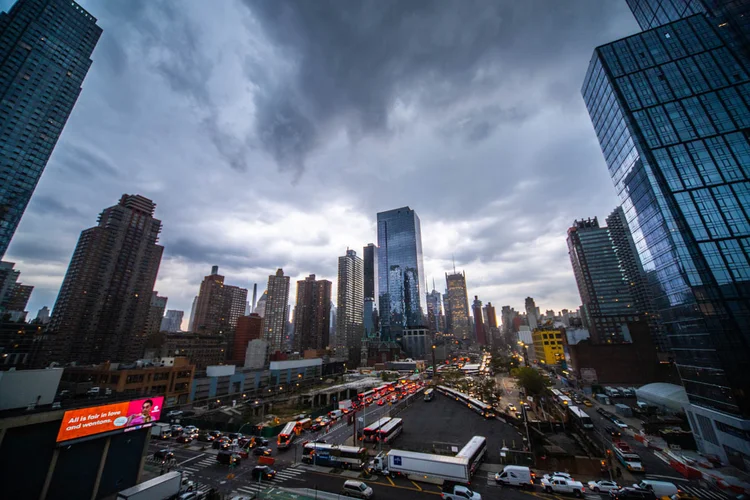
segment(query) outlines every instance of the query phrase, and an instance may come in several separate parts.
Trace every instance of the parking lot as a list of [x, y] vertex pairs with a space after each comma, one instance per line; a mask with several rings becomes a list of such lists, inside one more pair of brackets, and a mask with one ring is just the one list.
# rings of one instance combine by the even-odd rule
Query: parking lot
[[434, 443], [448, 443], [456, 445], [460, 449], [474, 436], [485, 436], [488, 446], [485, 461], [491, 463], [501, 463], [499, 451], [503, 445], [512, 447], [514, 441], [517, 448], [522, 447], [522, 436], [511, 426], [496, 419], [486, 419], [458, 402], [436, 392], [435, 398], [430, 402], [425, 402], [421, 399], [398, 415], [403, 421], [403, 432], [393, 443], [393, 448], [432, 453]]

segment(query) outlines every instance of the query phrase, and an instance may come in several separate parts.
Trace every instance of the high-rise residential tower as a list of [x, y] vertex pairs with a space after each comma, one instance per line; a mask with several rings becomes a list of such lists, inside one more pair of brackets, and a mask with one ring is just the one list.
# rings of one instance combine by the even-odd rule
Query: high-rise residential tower
[[193, 329], [195, 319], [195, 315], [198, 301], [198, 296], [195, 296], [193, 301], [192, 303], [190, 317], [188, 327], [188, 332], [194, 332], [194, 327]]
[[424, 275], [420, 220], [416, 212], [407, 207], [377, 213], [378, 249], [378, 283], [381, 335], [384, 340], [395, 340], [405, 328], [424, 326], [424, 309], [422, 303], [424, 292], [422, 287]]
[[200, 287], [193, 324], [193, 328], [196, 333], [219, 334], [231, 335], [236, 327], [237, 318], [243, 315], [246, 307], [247, 289], [225, 284], [223, 275], [218, 274], [218, 266], [213, 266], [211, 274], [204, 277]]
[[289, 293], [290, 289], [290, 280], [289, 276], [284, 276], [283, 269], [279, 268], [274, 275], [270, 275], [268, 281], [267, 289], [265, 293], [266, 298], [263, 317], [264, 321], [264, 339], [270, 343], [271, 352], [280, 351], [284, 350], [283, 346], [287, 325]]
[[474, 334], [476, 341], [479, 345], [487, 345], [485, 326], [483, 318], [483, 314], [482, 303], [475, 294], [475, 298], [473, 302], [472, 308], [474, 319]]
[[294, 311], [294, 337], [295, 349], [301, 352], [310, 349], [325, 349], [329, 344], [330, 308], [332, 283], [327, 280], [316, 280], [314, 273], [305, 279], [297, 282], [296, 305]]
[[355, 251], [347, 250], [346, 255], [339, 257], [338, 264], [336, 347], [336, 355], [347, 358], [354, 368], [360, 363], [362, 339], [364, 332], [364, 264], [362, 259], [357, 256]]
[[152, 292], [151, 302], [146, 323], [144, 328], [146, 337], [152, 336], [158, 334], [161, 329], [161, 325], [168, 300], [168, 298], [166, 297], [159, 296], [157, 291]]
[[167, 310], [165, 315], [161, 323], [161, 330], [168, 332], [180, 332], [183, 319], [184, 315], [184, 311], [178, 310]]
[[690, 403], [686, 411], [700, 452], [720, 457], [724, 462], [750, 460], [750, 443], [742, 435], [750, 432], [750, 277], [750, 134], [750, 68], [744, 35], [750, 15], [725, 17], [732, 8], [747, 11], [750, 3], [725, 0], [680, 2], [644, 0], [628, 2], [644, 31], [595, 49], [581, 90], [624, 211], [642, 265], [649, 282], [654, 305], [664, 325], [667, 339]]
[[465, 273], [457, 273], [454, 268], [454, 274], [446, 274], [446, 293], [445, 308], [450, 314], [450, 325], [449, 332], [459, 339], [467, 339], [471, 338], [469, 315], [468, 295], [466, 284]]
[[567, 242], [569, 254], [582, 303], [583, 323], [590, 333], [592, 344], [631, 342], [631, 338], [628, 332], [627, 323], [642, 320], [641, 315], [644, 311], [638, 311], [631, 291], [632, 287], [626, 279], [611, 237], [607, 227], [600, 227], [597, 218], [577, 221], [568, 230]]
[[529, 327], [532, 331], [539, 327], [539, 317], [538, 308], [536, 307], [534, 299], [531, 297], [527, 297], [525, 300], [525, 308], [527, 315], [527, 319]]
[[25, 321], [27, 304], [34, 286], [24, 285], [18, 281], [20, 275], [20, 271], [14, 269], [15, 263], [10, 262], [0, 261], [0, 318], [8, 314], [12, 321]]
[[155, 203], [139, 195], [123, 195], [117, 205], [105, 209], [99, 216], [98, 225], [83, 231], [73, 254], [54, 307], [49, 329], [52, 340], [46, 360], [64, 363], [75, 361], [80, 364], [100, 363], [104, 361], [131, 362], [142, 356], [145, 342], [145, 327], [151, 304], [152, 294], [164, 247], [157, 244], [162, 222], [154, 218]]
[[18, 0], [7, 13], [0, 13], [0, 93], [3, 97], [3, 105], [0, 109], [0, 214], [0, 260], [4, 256], [13, 235], [80, 93], [82, 84], [92, 62], [90, 58], [102, 31], [95, 18], [72, 0]]

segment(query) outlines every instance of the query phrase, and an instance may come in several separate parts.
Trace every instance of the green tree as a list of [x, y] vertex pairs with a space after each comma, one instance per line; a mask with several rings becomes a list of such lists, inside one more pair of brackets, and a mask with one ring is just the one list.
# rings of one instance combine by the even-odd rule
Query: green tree
[[548, 382], [548, 380], [539, 373], [536, 369], [529, 367], [514, 368], [511, 373], [517, 380], [518, 385], [525, 390], [526, 395], [536, 396], [542, 394], [546, 387]]

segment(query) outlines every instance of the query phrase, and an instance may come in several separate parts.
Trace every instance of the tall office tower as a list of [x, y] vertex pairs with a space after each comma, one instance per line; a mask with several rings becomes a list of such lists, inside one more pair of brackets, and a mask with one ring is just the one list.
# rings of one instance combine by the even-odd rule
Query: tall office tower
[[44, 325], [48, 324], [50, 320], [50, 309], [46, 306], [44, 306], [39, 310], [34, 322]]
[[337, 313], [336, 340], [336, 355], [348, 358], [352, 368], [359, 366], [361, 354], [361, 345], [364, 332], [364, 264], [362, 259], [357, 256], [355, 251], [347, 250], [346, 255], [339, 257], [338, 266]]
[[485, 324], [489, 335], [488, 342], [496, 348], [501, 341], [498, 325], [495, 307], [488, 301], [483, 310], [483, 315], [485, 319]]
[[157, 291], [152, 291], [151, 300], [146, 322], [144, 329], [144, 333], [146, 337], [158, 334], [161, 328], [161, 325], [168, 299], [167, 297], [159, 296]]
[[161, 330], [163, 331], [175, 333], [181, 331], [181, 327], [184, 315], [184, 312], [180, 310], [167, 310], [165, 315], [161, 323]]
[[188, 332], [194, 332], [194, 324], [195, 316], [198, 300], [198, 296], [195, 296], [193, 301], [192, 303], [190, 317], [188, 325]]
[[[747, 132], [750, 122], [749, 66], [730, 27], [707, 14], [697, 14], [669, 22], [680, 14], [650, 22], [643, 14], [645, 6], [655, 6], [655, 1], [641, 1], [636, 16], [645, 28], [657, 27], [595, 49], [581, 90], [644, 268], [649, 279], [652, 295], [689, 400], [688, 417], [700, 451], [720, 457], [724, 461], [747, 462], [750, 452], [749, 443], [738, 436], [750, 431], [750, 299], [748, 251], [750, 182], [750, 143]], [[709, 3], [728, 9], [732, 6], [724, 0]], [[738, 8], [747, 8], [747, 2], [738, 2]], [[704, 7], [707, 2], [691, 2]]]
[[597, 218], [576, 221], [568, 230], [567, 243], [571, 262], [582, 303], [583, 321], [585, 327], [589, 330], [592, 344], [632, 342], [626, 323], [641, 320], [642, 311], [638, 310], [632, 295], [630, 282], [626, 279], [607, 227], [600, 227]]
[[450, 304], [449, 295], [446, 288], [446, 292], [442, 295], [444, 310], [444, 331], [452, 334], [453, 330], [452, 323], [452, 317], [450, 308]]
[[365, 337], [369, 339], [374, 339], [379, 337], [377, 310], [374, 298], [365, 297], [364, 302], [364, 323]]
[[528, 325], [532, 331], [539, 327], [539, 318], [538, 311], [533, 298], [528, 296], [525, 300], [525, 308], [527, 316]]
[[568, 310], [564, 308], [561, 312], [562, 322], [565, 327], [570, 327], [570, 314]]
[[364, 276], [364, 294], [365, 298], [372, 298], [377, 300], [378, 296], [378, 248], [375, 244], [371, 243], [363, 248]]
[[262, 317], [266, 316], [265, 315], [265, 309], [267, 301], [267, 290], [264, 290], [263, 294], [261, 296], [256, 304], [255, 311], [257, 313]]
[[408, 207], [377, 213], [378, 249], [378, 283], [381, 336], [384, 340], [395, 340], [406, 327], [423, 327], [424, 309], [422, 303], [423, 292], [422, 287], [424, 275], [420, 220], [416, 213]]
[[74, 361], [80, 364], [100, 363], [104, 361], [131, 362], [142, 356], [145, 342], [144, 330], [151, 304], [152, 294], [164, 247], [157, 244], [162, 222], [154, 218], [155, 203], [139, 195], [123, 195], [117, 205], [104, 209], [98, 220], [98, 225], [82, 232], [73, 254], [54, 307], [49, 329], [54, 341], [50, 343], [51, 352], [47, 353], [47, 360], [65, 363]]
[[308, 349], [323, 349], [328, 346], [330, 329], [329, 324], [332, 282], [325, 280], [316, 280], [316, 275], [312, 274], [305, 279], [297, 282], [297, 297], [294, 316], [294, 335], [295, 349], [301, 352]]
[[472, 308], [474, 319], [474, 334], [476, 341], [479, 345], [487, 345], [486, 335], [485, 330], [485, 325], [483, 320], [482, 307], [482, 303], [476, 295], [473, 304]]
[[656, 310], [648, 283], [648, 279], [641, 264], [634, 241], [626, 220], [624, 211], [622, 207], [618, 207], [606, 218], [607, 228], [626, 283], [630, 286], [630, 291], [633, 298], [635, 309], [641, 313], [648, 325], [652, 340], [658, 351], [664, 353], [670, 351], [663, 324]]
[[502, 330], [503, 334], [507, 336], [509, 334], [513, 331], [513, 317], [512, 313], [513, 309], [509, 306], [506, 305], [501, 307], [501, 316]]
[[279, 268], [274, 275], [270, 275], [268, 281], [267, 290], [264, 294], [266, 299], [264, 309], [264, 339], [269, 342], [272, 353], [283, 349], [287, 318], [287, 309], [289, 297], [290, 283], [290, 277], [284, 276], [283, 269]]
[[461, 273], [457, 273], [454, 268], [454, 274], [446, 274], [446, 279], [447, 301], [445, 302], [446, 310], [450, 311], [450, 332], [456, 337], [462, 339], [469, 339], [471, 335], [469, 316], [468, 296], [465, 277], [465, 272]]
[[195, 333], [220, 334], [232, 335], [236, 326], [237, 318], [244, 315], [247, 296], [247, 289], [225, 284], [223, 275], [218, 274], [218, 266], [213, 266], [211, 275], [205, 276], [201, 284], [197, 302], [193, 326]]
[[0, 318], [8, 314], [12, 321], [24, 321], [26, 316], [26, 307], [31, 294], [34, 286], [24, 285], [18, 281], [20, 275], [20, 271], [14, 269], [15, 263], [0, 261]]
[[253, 286], [252, 302], [250, 306], [250, 313], [254, 313], [256, 308], [257, 298], [257, 283], [254, 283]]
[[441, 318], [443, 314], [442, 309], [441, 293], [434, 289], [427, 294], [426, 300], [428, 317], [428, 326], [430, 333], [434, 336], [435, 333], [442, 331], [441, 324]]
[[92, 62], [90, 58], [102, 31], [96, 24], [96, 20], [76, 3], [68, 0], [19, 0], [6, 12], [0, 13], [0, 91], [4, 104], [0, 110], [0, 183], [0, 260], [4, 255], [42, 173], [81, 91], [81, 86]]

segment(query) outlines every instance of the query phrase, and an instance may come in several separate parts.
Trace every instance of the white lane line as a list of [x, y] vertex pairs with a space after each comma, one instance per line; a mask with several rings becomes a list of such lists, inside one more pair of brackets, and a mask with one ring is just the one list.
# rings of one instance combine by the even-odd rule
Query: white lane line
[[705, 489], [703, 489], [703, 493], [708, 496], [715, 499], [720, 500], [724, 500], [727, 498], [720, 493]]
[[654, 478], [667, 479], [671, 481], [691, 481], [688, 479], [683, 477], [669, 476], [665, 475], [647, 474], [646, 477], [647, 479]]
[[177, 464], [179, 466], [197, 459], [207, 454], [203, 453], [202, 454], [195, 456], [182, 462]]

